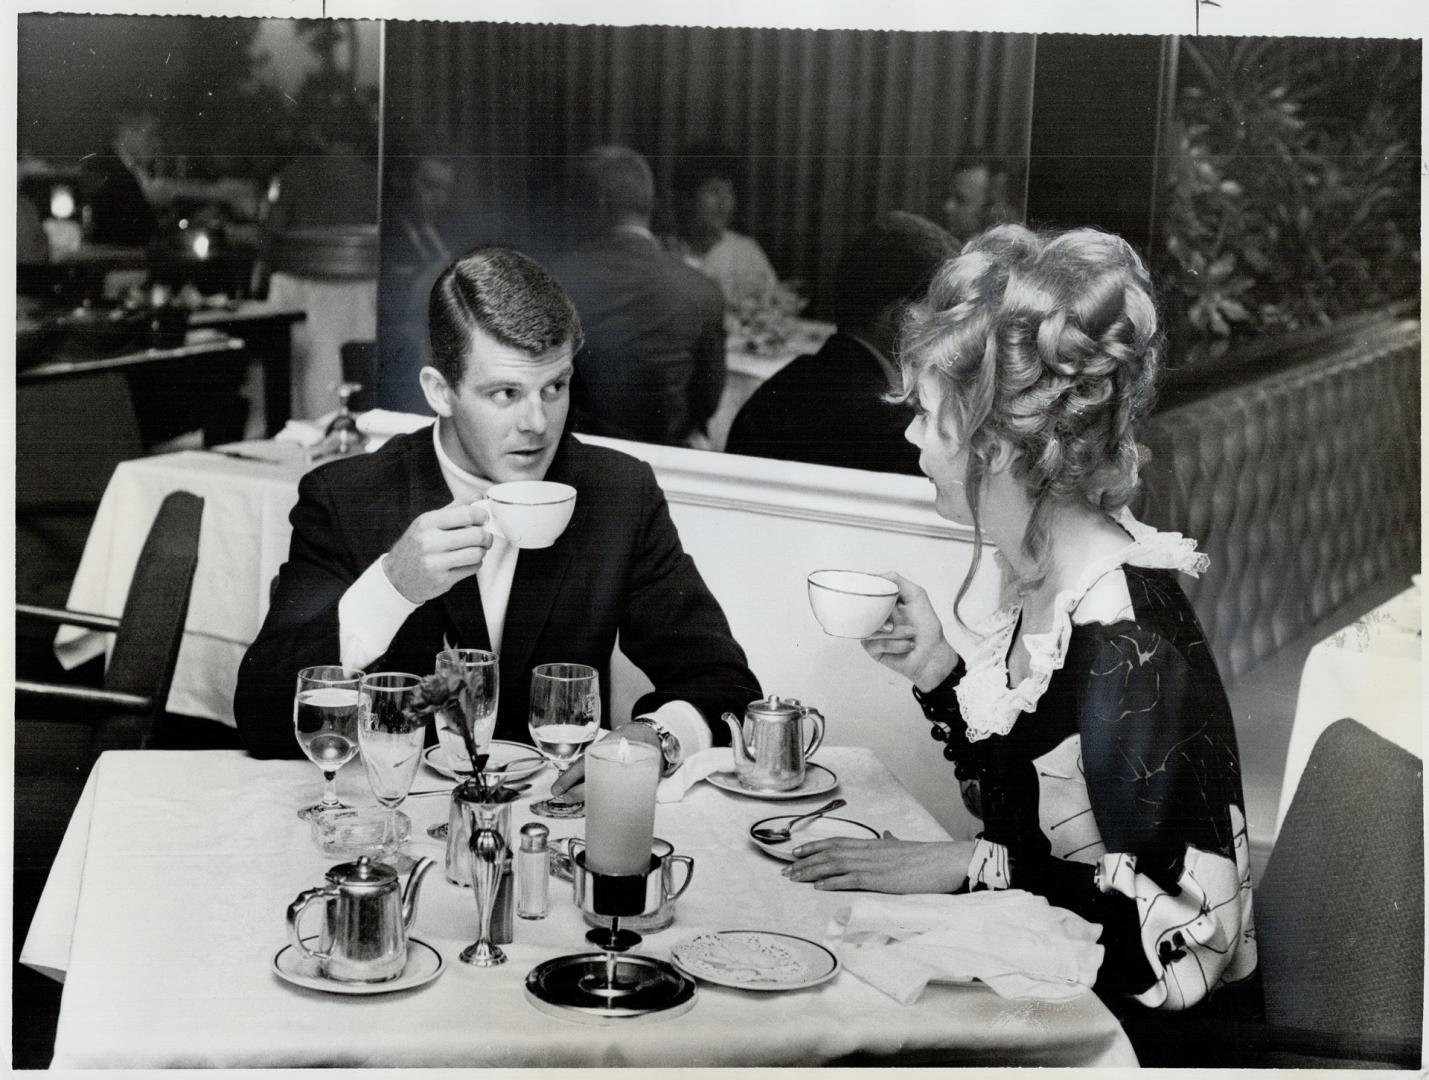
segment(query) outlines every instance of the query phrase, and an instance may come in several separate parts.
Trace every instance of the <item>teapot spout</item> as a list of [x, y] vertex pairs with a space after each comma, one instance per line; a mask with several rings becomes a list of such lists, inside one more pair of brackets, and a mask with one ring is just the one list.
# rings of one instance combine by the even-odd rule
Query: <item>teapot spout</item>
[[729, 728], [731, 739], [731, 748], [733, 752], [736, 767], [743, 766], [747, 768], [754, 763], [743, 735], [743, 731], [740, 720], [731, 712], [725, 712], [722, 718]]
[[417, 902], [423, 878], [435, 863], [431, 858], [422, 857], [413, 868], [403, 895], [402, 906], [402, 914], [404, 929], [410, 932], [414, 920]]

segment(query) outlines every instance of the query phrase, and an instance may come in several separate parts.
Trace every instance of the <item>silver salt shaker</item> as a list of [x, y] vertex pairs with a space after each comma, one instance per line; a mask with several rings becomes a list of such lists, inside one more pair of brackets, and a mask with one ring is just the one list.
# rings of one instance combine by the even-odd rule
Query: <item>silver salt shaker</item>
[[541, 919], [547, 916], [549, 903], [549, 873], [548, 828], [540, 823], [531, 822], [521, 828], [520, 848], [515, 857], [517, 886], [517, 915], [524, 919]]

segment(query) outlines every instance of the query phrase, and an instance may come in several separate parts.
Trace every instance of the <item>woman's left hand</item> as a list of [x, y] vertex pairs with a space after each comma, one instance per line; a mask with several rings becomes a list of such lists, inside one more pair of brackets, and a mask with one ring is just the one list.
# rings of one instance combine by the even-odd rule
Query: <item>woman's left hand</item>
[[839, 838], [815, 840], [794, 849], [796, 860], [782, 872], [789, 880], [811, 882], [819, 890], [861, 890], [891, 893], [949, 893], [964, 885], [973, 844], [969, 841], [927, 842], [899, 841], [888, 831], [878, 840]]

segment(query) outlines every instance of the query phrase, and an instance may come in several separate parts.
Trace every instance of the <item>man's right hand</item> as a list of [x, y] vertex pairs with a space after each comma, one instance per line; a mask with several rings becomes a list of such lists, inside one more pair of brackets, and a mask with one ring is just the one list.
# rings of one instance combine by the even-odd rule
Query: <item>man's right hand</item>
[[420, 604], [444, 594], [459, 581], [476, 572], [492, 543], [492, 534], [484, 527], [488, 512], [475, 500], [453, 502], [417, 517], [382, 560], [383, 570], [390, 583], [411, 603]]

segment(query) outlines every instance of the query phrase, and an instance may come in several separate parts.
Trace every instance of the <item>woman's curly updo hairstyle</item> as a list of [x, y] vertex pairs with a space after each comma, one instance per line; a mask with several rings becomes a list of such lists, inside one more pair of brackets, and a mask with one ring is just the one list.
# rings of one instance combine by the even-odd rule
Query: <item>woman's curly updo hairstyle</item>
[[904, 401], [915, 399], [918, 380], [931, 370], [943, 381], [938, 425], [952, 424], [967, 452], [965, 491], [977, 530], [979, 487], [1000, 437], [1015, 451], [1014, 474], [1023, 479], [1035, 507], [1022, 543], [1027, 556], [1040, 562], [1044, 554], [1051, 498], [1077, 495], [1109, 513], [1125, 506], [1137, 489], [1140, 457], [1133, 431], [1153, 403], [1160, 342], [1151, 281], [1140, 256], [1120, 237], [1090, 228], [1040, 234], [1018, 225], [1001, 225], [975, 236], [936, 273], [924, 301], [909, 308], [900, 338]]

